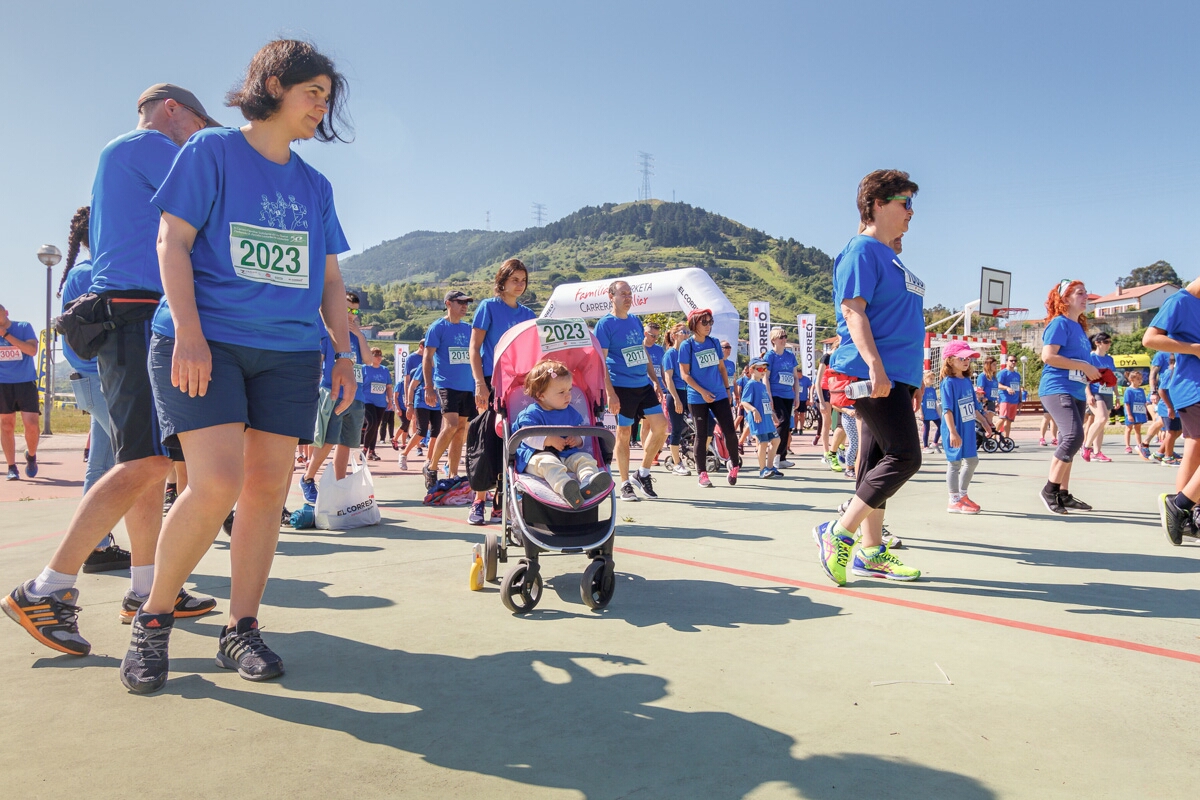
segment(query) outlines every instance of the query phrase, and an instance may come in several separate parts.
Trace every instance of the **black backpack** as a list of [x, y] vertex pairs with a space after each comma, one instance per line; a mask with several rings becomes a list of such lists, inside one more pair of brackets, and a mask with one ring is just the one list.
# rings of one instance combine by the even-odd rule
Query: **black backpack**
[[469, 424], [465, 452], [467, 473], [471, 490], [479, 492], [487, 491], [496, 487], [498, 478], [503, 473], [503, 443], [495, 431], [496, 412], [489, 407], [473, 418]]

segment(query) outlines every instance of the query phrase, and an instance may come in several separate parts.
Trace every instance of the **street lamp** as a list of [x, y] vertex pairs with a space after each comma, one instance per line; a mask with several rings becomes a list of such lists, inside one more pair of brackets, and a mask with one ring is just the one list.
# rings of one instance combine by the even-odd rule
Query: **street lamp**
[[53, 370], [54, 363], [53, 352], [54, 332], [51, 326], [52, 281], [52, 270], [61, 260], [61, 251], [55, 245], [43, 245], [38, 250], [37, 255], [39, 260], [47, 269], [46, 298], [46, 319], [43, 378], [45, 388], [43, 435], [51, 436], [51, 412], [53, 405], [54, 379]]
[[1026, 371], [1026, 365], [1028, 359], [1026, 355], [1020, 356], [1021, 366], [1022, 387], [1025, 388], [1026, 377], [1025, 379]]

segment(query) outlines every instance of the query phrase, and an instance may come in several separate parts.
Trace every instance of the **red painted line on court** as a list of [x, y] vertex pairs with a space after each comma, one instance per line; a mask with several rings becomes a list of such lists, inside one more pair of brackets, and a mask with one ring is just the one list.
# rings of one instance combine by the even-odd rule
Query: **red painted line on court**
[[[793, 586], [804, 589], [885, 604], [1052, 636], [1183, 661], [1200, 664], [1200, 654], [1174, 650], [1123, 640], [1016, 620], [850, 589], [815, 583], [682, 558], [619, 547], [614, 547], [616, 553], [698, 568], [769, 582]], [[428, 519], [466, 525], [465, 521], [452, 519], [437, 515], [398, 509], [403, 513]]]
[[57, 532], [8, 543], [0, 544], [0, 549], [6, 549], [16, 547], [49, 539], [63, 536], [65, 531]]

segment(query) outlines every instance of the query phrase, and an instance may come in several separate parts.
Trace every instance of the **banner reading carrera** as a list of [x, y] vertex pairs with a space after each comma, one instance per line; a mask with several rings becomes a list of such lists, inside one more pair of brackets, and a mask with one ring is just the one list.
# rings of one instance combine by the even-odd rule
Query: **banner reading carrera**
[[811, 379], [815, 376], [816, 351], [816, 335], [815, 330], [816, 314], [798, 314], [797, 318], [798, 330], [798, 339], [800, 354], [799, 361], [803, 374]]
[[770, 325], [769, 302], [759, 301], [750, 301], [749, 306], [749, 327], [748, 354], [751, 359], [763, 356], [771, 349], [770, 338]]

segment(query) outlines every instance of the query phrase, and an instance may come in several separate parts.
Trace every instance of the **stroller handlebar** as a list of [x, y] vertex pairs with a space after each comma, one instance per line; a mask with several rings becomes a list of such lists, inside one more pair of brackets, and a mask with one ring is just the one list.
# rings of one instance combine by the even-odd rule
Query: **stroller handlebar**
[[529, 426], [518, 430], [509, 436], [507, 444], [510, 452], [515, 451], [516, 447], [525, 439], [536, 437], [554, 436], [569, 437], [575, 436], [582, 437], [594, 437], [606, 444], [608, 449], [612, 449], [615, 445], [615, 435], [606, 428], [597, 426], [571, 427], [567, 426]]

